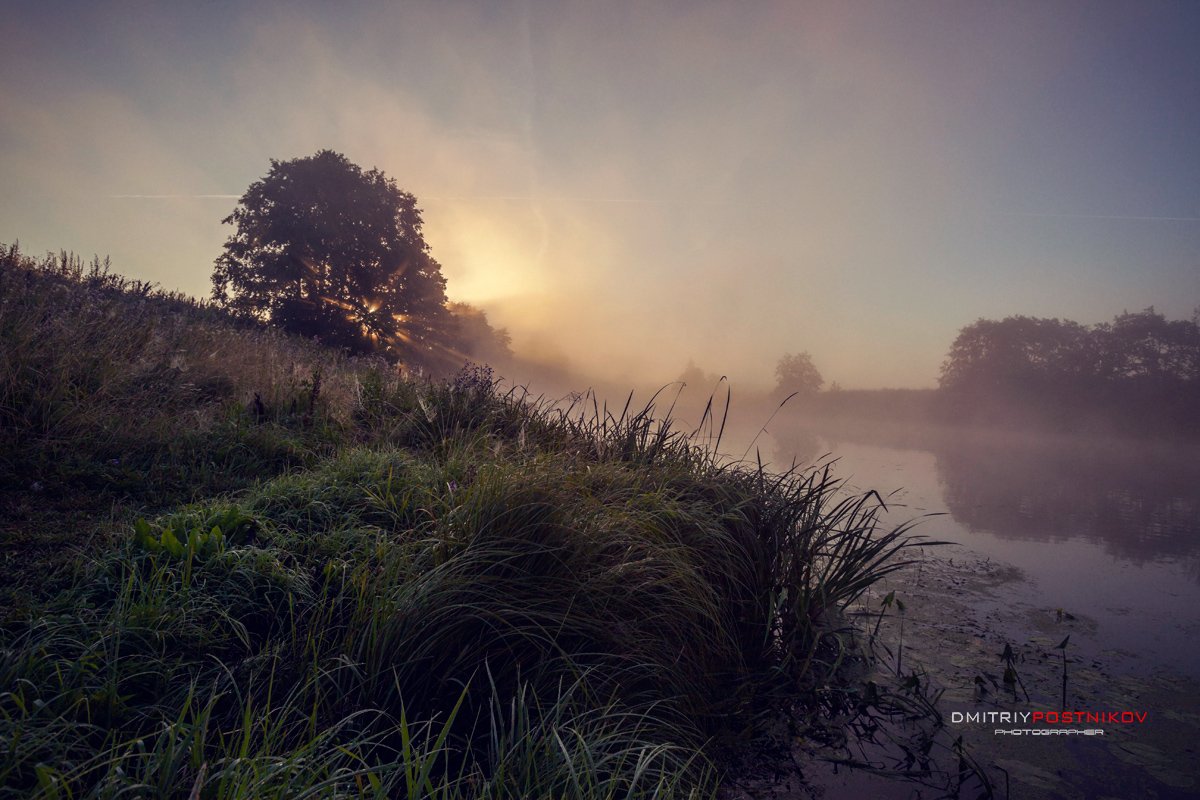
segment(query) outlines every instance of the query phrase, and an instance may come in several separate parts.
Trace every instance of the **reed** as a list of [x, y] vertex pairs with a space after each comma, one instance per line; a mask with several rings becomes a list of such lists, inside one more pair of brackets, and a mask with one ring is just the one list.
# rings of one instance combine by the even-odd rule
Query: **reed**
[[[34, 261], [9, 248], [0, 263], [0, 410], [6, 457], [0, 469], [9, 508], [32, 509], [7, 519], [9, 566], [28, 548], [38, 556], [6, 568], [20, 597], [0, 628], [0, 797], [523, 797], [712, 797], [721, 774], [720, 748], [781, 699], [818, 691], [836, 678], [840, 610], [904, 561], [909, 529], [879, 530], [880, 497], [847, 495], [828, 467], [774, 474], [760, 464], [724, 461], [674, 425], [657, 400], [610, 409], [593, 395], [555, 404], [501, 387], [487, 368], [468, 367], [450, 381], [413, 378], [379, 362], [347, 358], [130, 283], [66, 257]], [[60, 581], [37, 580], [57, 569]]]

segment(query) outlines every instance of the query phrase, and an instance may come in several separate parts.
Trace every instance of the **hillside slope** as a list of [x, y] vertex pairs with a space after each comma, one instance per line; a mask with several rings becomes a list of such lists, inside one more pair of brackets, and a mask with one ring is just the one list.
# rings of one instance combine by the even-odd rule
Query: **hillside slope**
[[465, 367], [453, 381], [418, 380], [381, 361], [356, 360], [265, 328], [240, 325], [199, 304], [149, 289], [67, 255], [33, 261], [12, 247], [0, 259], [0, 510], [5, 599], [0, 643], [0, 796], [299, 797], [686, 797], [711, 795], [720, 779], [721, 753], [767, 712], [821, 690], [842, 647], [824, 620], [900, 562], [904, 530], [877, 536], [871, 499], [843, 495], [827, 470], [779, 475], [719, 461], [646, 409], [617, 414], [584, 402], [565, 409], [499, 388], [486, 367]]

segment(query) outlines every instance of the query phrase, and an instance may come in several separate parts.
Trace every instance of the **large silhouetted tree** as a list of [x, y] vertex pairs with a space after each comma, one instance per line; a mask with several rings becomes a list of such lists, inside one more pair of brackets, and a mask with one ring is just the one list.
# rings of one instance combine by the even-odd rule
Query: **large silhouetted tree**
[[447, 326], [445, 280], [422, 235], [422, 218], [414, 197], [377, 169], [364, 171], [339, 153], [324, 149], [311, 157], [272, 162], [268, 175], [250, 186], [231, 215], [222, 221], [236, 227], [216, 261], [213, 279], [213, 300], [236, 312], [276, 324], [285, 329], [358, 352], [379, 352], [401, 360], [428, 361]]

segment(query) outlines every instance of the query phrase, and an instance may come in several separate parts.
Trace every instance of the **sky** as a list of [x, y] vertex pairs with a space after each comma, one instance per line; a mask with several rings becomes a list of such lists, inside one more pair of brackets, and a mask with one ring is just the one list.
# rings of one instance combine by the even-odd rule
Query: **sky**
[[221, 224], [246, 188], [278, 161], [335, 149], [365, 169], [377, 166], [418, 198], [429, 242], [454, 298], [479, 305], [510, 331], [518, 353], [618, 381], [672, 381], [690, 361], [745, 386], [768, 385], [781, 354], [807, 350], [825, 377], [847, 388], [933, 386], [956, 331], [978, 319], [1023, 314], [1095, 323], [1151, 305], [1171, 318], [1189, 318], [1200, 303], [1200, 6], [1193, 2], [864, 2], [390, 2], [79, 2], [5, 0], [0, 31], [0, 243], [18, 240], [25, 251], [67, 250], [110, 257], [117, 272], [196, 295], [208, 295], [213, 262], [232, 229]]

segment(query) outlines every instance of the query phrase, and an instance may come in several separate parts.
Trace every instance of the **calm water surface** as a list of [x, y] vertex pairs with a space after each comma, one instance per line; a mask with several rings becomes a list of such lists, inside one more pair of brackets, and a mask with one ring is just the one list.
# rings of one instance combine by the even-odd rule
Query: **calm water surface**
[[[871, 443], [849, 439], [844, 431], [802, 429], [773, 437], [776, 463], [836, 459], [835, 472], [854, 489], [874, 489], [888, 497], [890, 522], [928, 514], [916, 531], [932, 538], [952, 541], [973, 553], [1018, 567], [1025, 579], [1010, 586], [1021, 602], [1065, 611], [1096, 621], [1095, 640], [1110, 659], [1123, 659], [1131, 669], [1151, 670], [1165, 668], [1200, 678], [1200, 449], [1152, 443], [1022, 435], [990, 435], [959, 431], [871, 431]], [[954, 559], [956, 547], [941, 554]]]
[[[836, 462], [832, 470], [852, 492], [875, 490], [887, 498], [886, 524], [922, 518], [915, 532], [954, 544], [926, 549], [921, 562], [887, 578], [862, 604], [875, 615], [882, 594], [894, 589], [908, 611], [884, 625], [891, 653], [903, 641], [904, 675], [917, 668], [943, 693], [938, 704], [947, 720], [939, 741], [943, 774], [954, 770], [949, 744], [958, 736], [992, 781], [996, 796], [1044, 800], [1135, 797], [1168, 800], [1200, 797], [1200, 482], [1200, 449], [1181, 445], [962, 430], [908, 430], [864, 423], [828, 428], [777, 425], [754, 443], [760, 457], [776, 465]], [[949, 721], [950, 712], [1059, 710], [1064, 691], [1068, 707], [1078, 710], [1147, 710], [1150, 722], [1138, 727], [1106, 725], [1105, 736], [1087, 739], [1000, 736], [990, 724]], [[881, 779], [878, 773], [836, 767], [819, 753], [804, 768], [808, 788], [781, 797], [861, 798], [929, 798], [945, 796], [947, 789]], [[1029, 697], [1019, 697], [998, 684], [1005, 644], [1012, 644]], [[884, 768], [897, 763], [895, 748], [852, 745], [834, 761], [848, 757]], [[1068, 635], [1069, 683], [1064, 690], [1061, 642]], [[991, 675], [991, 690], [979, 693], [975, 678]], [[876, 671], [897, 668], [882, 661]]]

